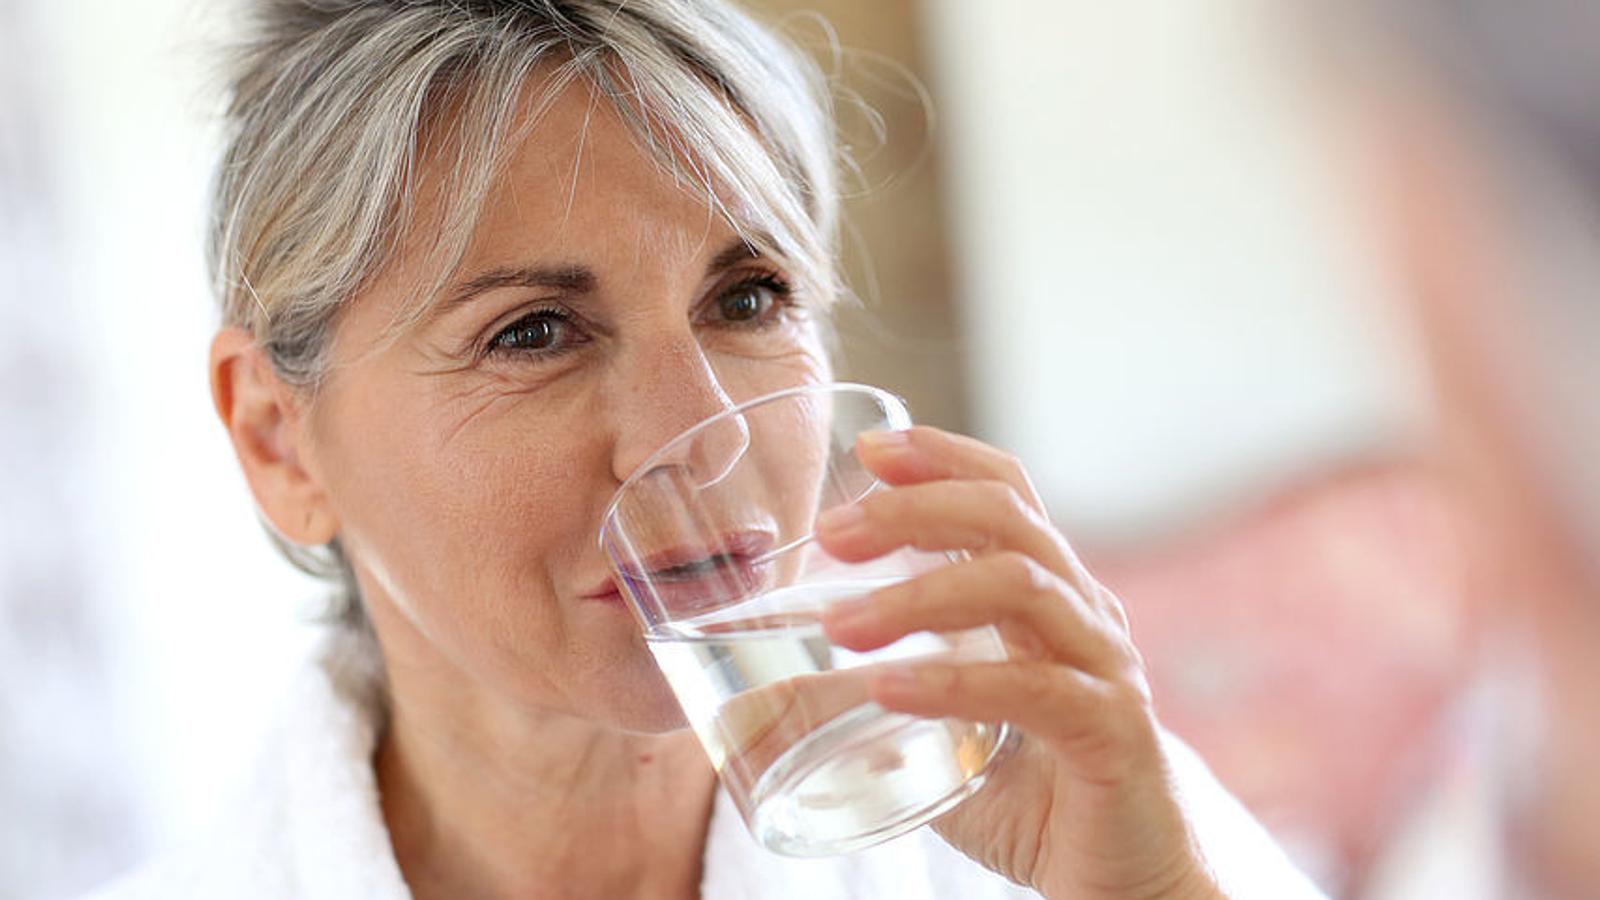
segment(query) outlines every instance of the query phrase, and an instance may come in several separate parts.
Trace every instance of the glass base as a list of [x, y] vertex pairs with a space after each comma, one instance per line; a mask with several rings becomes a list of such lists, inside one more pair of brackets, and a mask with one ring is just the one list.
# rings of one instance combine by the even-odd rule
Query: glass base
[[980, 789], [1008, 742], [1010, 727], [1003, 723], [977, 723], [953, 719], [928, 719], [890, 712], [871, 702], [838, 717], [786, 752], [762, 776], [752, 793], [749, 826], [757, 841], [774, 852], [788, 856], [811, 857], [853, 852], [900, 836], [940, 816]]

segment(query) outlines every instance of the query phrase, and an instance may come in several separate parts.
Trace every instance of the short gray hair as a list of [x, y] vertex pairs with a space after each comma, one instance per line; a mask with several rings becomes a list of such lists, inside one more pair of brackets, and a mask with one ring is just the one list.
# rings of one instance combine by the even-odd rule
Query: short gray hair
[[[825, 304], [838, 294], [837, 155], [828, 90], [818, 69], [805, 55], [724, 0], [254, 0], [248, 39], [233, 53], [227, 144], [215, 187], [209, 258], [225, 325], [247, 329], [265, 350], [278, 376], [312, 396], [328, 371], [331, 339], [341, 308], [391, 262], [413, 219], [419, 162], [427, 152], [449, 158], [431, 271], [435, 279], [394, 322], [396, 334], [421, 315], [460, 262], [484, 197], [526, 122], [518, 122], [522, 99], [539, 69], [542, 107], [562, 88], [581, 78], [613, 105], [638, 141], [667, 172], [703, 197], [752, 246], [792, 267], [800, 286]], [[301, 569], [344, 585], [329, 617], [354, 623], [363, 619], [350, 570], [337, 541], [324, 548], [297, 548], [273, 534], [280, 549]]]

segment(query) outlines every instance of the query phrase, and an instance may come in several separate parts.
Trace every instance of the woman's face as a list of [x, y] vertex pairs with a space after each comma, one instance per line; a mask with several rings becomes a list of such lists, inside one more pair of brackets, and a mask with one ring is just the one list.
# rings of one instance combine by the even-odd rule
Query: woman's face
[[[730, 404], [777, 389], [827, 380], [828, 366], [810, 310], [819, 298], [789, 294], [790, 278], [780, 262], [754, 257], [720, 216], [674, 182], [640, 151], [607, 104], [580, 86], [567, 89], [514, 153], [500, 183], [491, 191], [464, 261], [440, 305], [400, 340], [385, 344], [384, 331], [415, 285], [427, 282], [425, 247], [415, 242], [345, 310], [334, 340], [334, 368], [307, 420], [312, 470], [323, 485], [389, 663], [458, 670], [472, 685], [519, 705], [567, 710], [630, 729], [659, 730], [681, 725], [680, 716], [612, 585], [596, 537], [600, 516], [619, 483], [670, 437]], [[423, 194], [418, 214], [428, 216], [433, 198]]]

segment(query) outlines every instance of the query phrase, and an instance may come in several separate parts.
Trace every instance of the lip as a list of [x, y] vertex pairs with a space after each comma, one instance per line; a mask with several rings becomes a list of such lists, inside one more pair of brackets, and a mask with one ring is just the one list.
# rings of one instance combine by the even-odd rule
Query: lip
[[652, 552], [643, 556], [636, 565], [620, 565], [622, 577], [628, 580], [646, 580], [672, 582], [698, 579], [694, 572], [671, 571], [717, 557], [731, 561], [748, 560], [761, 556], [773, 547], [776, 539], [770, 532], [759, 530], [744, 530], [725, 533], [709, 543], [677, 545]]
[[634, 562], [618, 565], [618, 576], [596, 586], [583, 596], [588, 599], [618, 602], [622, 599], [618, 581], [632, 594], [679, 615], [707, 610], [747, 596], [765, 584], [768, 562], [753, 562], [773, 548], [777, 540], [771, 532], [758, 530], [727, 532], [711, 542], [677, 545], [654, 551]]
[[580, 595], [583, 599], [600, 601], [621, 602], [622, 596], [613, 578], [608, 577], [603, 581], [598, 583], [590, 590]]

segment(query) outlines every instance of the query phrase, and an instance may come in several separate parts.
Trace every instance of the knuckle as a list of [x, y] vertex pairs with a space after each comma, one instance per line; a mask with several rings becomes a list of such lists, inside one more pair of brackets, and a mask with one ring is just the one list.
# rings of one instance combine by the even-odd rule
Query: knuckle
[[1019, 456], [1011, 452], [1005, 451], [999, 451], [999, 467], [1015, 480], [1024, 483], [1028, 481], [1028, 476], [1026, 467]]
[[1108, 640], [1129, 643], [1131, 648], [1131, 623], [1126, 610], [1119, 599], [1112, 593], [1092, 580], [1085, 590], [1078, 592], [1083, 596], [1086, 607], [1097, 618]]
[[1016, 591], [1028, 595], [1035, 595], [1049, 593], [1053, 587], [1051, 574], [1039, 562], [1028, 555], [1019, 551], [1006, 551], [996, 557], [1005, 579]]
[[1142, 710], [1146, 712], [1153, 712], [1154, 706], [1153, 690], [1141, 666], [1135, 668], [1128, 676], [1129, 689], [1133, 694], [1133, 702]]
[[1119, 633], [1123, 635], [1129, 634], [1131, 630], [1131, 624], [1125, 608], [1119, 599], [1110, 591], [1102, 587], [1096, 583], [1092, 593], [1097, 604], [1107, 614]]
[[1098, 726], [1094, 731], [1092, 752], [1099, 757], [1097, 765], [1106, 777], [1119, 781], [1134, 777], [1141, 768], [1149, 765], [1154, 753], [1159, 753], [1159, 742], [1152, 718], [1144, 706], [1127, 703], [1118, 687], [1101, 691], [1098, 715]]
[[1030, 515], [1031, 511], [1025, 500], [1013, 485], [1001, 480], [984, 480], [979, 483], [984, 502], [998, 514], [1007, 516]]
[[1151, 693], [1148, 684], [1141, 671], [1131, 669], [1114, 682], [1110, 692], [1113, 707], [1119, 711], [1122, 717], [1134, 720], [1142, 718], [1152, 705]]
[[1143, 702], [1125, 682], [1111, 682], [1105, 684], [1101, 694], [1101, 708], [1102, 720], [1108, 733], [1117, 744], [1126, 746], [1136, 732], [1135, 724], [1143, 713]]
[[1107, 648], [1109, 670], [1117, 684], [1128, 686], [1147, 706], [1153, 702], [1142, 654], [1126, 632], [1121, 630], [1113, 623], [1102, 620], [1093, 625], [1096, 640]]
[[1159, 751], [1159, 733], [1149, 703], [1143, 700], [1141, 695], [1130, 687], [1122, 688], [1123, 700], [1117, 706], [1114, 733], [1116, 741], [1129, 761], [1142, 760]]

